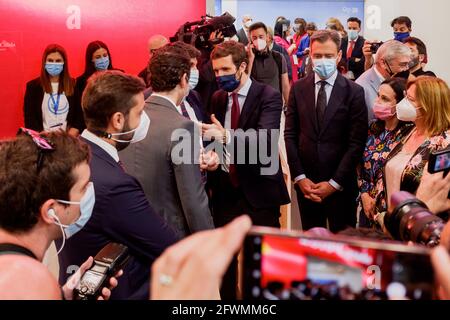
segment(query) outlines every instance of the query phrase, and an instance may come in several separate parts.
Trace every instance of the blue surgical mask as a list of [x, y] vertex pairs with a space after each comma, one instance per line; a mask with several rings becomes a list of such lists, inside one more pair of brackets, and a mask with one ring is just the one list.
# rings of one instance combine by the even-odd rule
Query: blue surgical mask
[[238, 88], [240, 84], [240, 80], [236, 79], [236, 75], [234, 74], [230, 74], [232, 75], [225, 75], [216, 77], [216, 78], [219, 88], [228, 92], [232, 92]]
[[359, 34], [358, 30], [348, 30], [348, 39], [351, 41], [353, 41], [357, 39]]
[[324, 58], [322, 59], [313, 59], [313, 64], [314, 66], [313, 71], [318, 74], [319, 77], [323, 80], [325, 80], [331, 77], [336, 71], [337, 70], [336, 59], [333, 58], [329, 59]]
[[192, 90], [196, 87], [199, 81], [199, 70], [196, 68], [191, 68], [189, 80], [189, 88]]
[[97, 59], [96, 58], [94, 62], [95, 64], [95, 68], [98, 70], [107, 70], [109, 66], [110, 63], [109, 56], [105, 56], [107, 57], [102, 57]]
[[394, 32], [394, 40], [396, 40], [402, 42], [407, 38], [410, 37], [410, 33], [408, 32]]
[[45, 64], [45, 69], [48, 73], [49, 75], [54, 76], [59, 76], [63, 70], [64, 66], [64, 63], [52, 63], [48, 62], [46, 63]]

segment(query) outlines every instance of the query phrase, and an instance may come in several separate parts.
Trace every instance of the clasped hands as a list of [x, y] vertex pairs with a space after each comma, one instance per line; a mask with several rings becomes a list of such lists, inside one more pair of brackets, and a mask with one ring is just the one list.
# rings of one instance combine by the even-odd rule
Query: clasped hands
[[306, 178], [297, 182], [305, 198], [317, 203], [320, 203], [326, 198], [332, 194], [337, 191], [329, 182], [322, 182], [315, 184], [310, 179]]

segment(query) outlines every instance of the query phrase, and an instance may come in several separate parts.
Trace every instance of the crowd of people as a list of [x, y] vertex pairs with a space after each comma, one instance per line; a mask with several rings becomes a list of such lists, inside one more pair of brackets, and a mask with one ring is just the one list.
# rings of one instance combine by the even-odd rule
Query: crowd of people
[[[72, 298], [74, 277], [68, 270], [80, 265], [78, 277], [92, 264], [92, 257], [109, 242], [121, 243], [130, 249], [130, 261], [102, 293], [103, 299], [189, 299], [236, 298], [237, 276], [237, 253], [251, 224], [280, 228], [280, 207], [290, 203], [291, 179], [296, 189], [303, 231], [322, 226], [336, 233], [352, 226], [383, 230], [383, 216], [394, 209], [389, 198], [400, 189], [415, 194], [438, 216], [450, 209], [447, 197], [450, 180], [441, 174], [430, 175], [425, 171], [431, 153], [447, 149], [450, 143], [450, 94], [448, 85], [432, 72], [424, 70], [429, 58], [424, 41], [412, 36], [412, 21], [406, 16], [392, 20], [394, 38], [381, 43], [367, 40], [360, 35], [362, 22], [357, 17], [348, 17], [346, 29], [337, 18], [329, 18], [326, 30], [319, 30], [314, 22], [297, 17], [293, 23], [284, 17], [277, 17], [273, 29], [247, 15], [234, 39], [225, 39], [220, 32], [211, 32], [210, 45], [199, 48], [181, 41], [170, 43], [163, 35], [154, 35], [148, 40], [149, 62], [137, 77], [113, 67], [111, 53], [104, 41], [92, 41], [86, 48], [84, 73], [75, 79], [71, 77], [65, 48], [53, 43], [43, 51], [40, 76], [27, 83], [23, 106], [25, 125], [14, 139], [0, 142], [0, 266], [0, 288], [14, 284], [16, 291], [0, 291], [0, 298]], [[433, 251], [433, 261], [446, 298], [450, 296], [450, 258], [443, 246]], [[60, 270], [59, 285], [40, 262], [53, 240], [57, 245]], [[21, 296], [20, 284], [29, 285], [28, 295]], [[443, 234], [443, 244], [449, 247], [450, 243]]]

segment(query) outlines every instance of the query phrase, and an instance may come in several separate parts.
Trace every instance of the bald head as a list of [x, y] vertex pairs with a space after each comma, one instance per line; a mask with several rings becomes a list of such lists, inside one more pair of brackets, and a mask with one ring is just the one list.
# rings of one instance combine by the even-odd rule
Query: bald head
[[150, 37], [148, 41], [148, 48], [150, 56], [150, 58], [151, 58], [155, 50], [159, 49], [166, 45], [169, 42], [167, 38], [162, 35], [155, 35], [151, 37]]

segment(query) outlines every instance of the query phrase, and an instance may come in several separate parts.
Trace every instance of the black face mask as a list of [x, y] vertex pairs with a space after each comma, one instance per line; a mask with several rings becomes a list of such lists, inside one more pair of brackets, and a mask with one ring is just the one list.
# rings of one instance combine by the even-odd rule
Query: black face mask
[[408, 69], [400, 72], [394, 73], [393, 73], [391, 68], [389, 64], [385, 61], [385, 63], [388, 67], [388, 71], [389, 75], [393, 78], [395, 77], [400, 78], [407, 80], [409, 78], [410, 74], [410, 70]]

